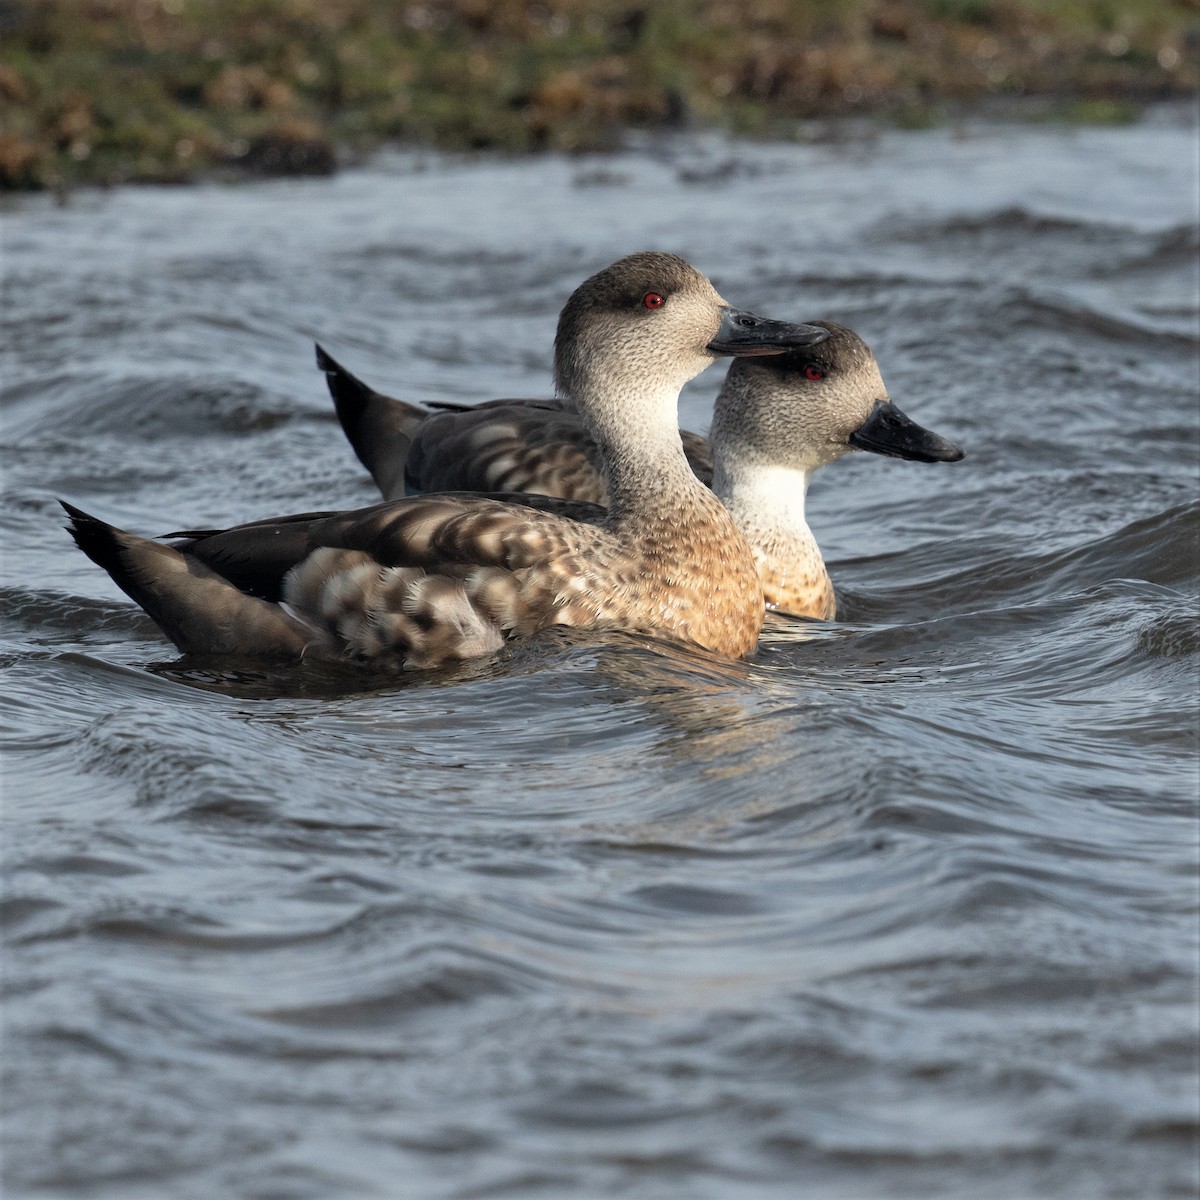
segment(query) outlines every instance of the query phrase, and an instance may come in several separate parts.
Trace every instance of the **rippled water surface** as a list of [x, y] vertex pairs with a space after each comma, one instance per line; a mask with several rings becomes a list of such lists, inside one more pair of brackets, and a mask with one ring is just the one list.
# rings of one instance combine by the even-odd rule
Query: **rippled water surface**
[[[4, 222], [4, 558], [6, 1198], [792, 1198], [1194, 1196], [1197, 1172], [1197, 267], [1195, 130], [1168, 113], [1134, 129], [1080, 131], [989, 126], [781, 147], [677, 141], [606, 159], [464, 160], [398, 155], [324, 181], [113, 191], [9, 203]], [[56, 495], [142, 533], [371, 501], [374, 493], [339, 432], [311, 352], [315, 337], [377, 387], [420, 400], [547, 394], [554, 317], [574, 284], [618, 255], [651, 246], [685, 253], [736, 303], [778, 316], [836, 318], [864, 334], [900, 407], [969, 450], [964, 463], [932, 467], [855, 454], [817, 477], [808, 510], [841, 594], [842, 621], [773, 627], [753, 662], [733, 666], [637, 638], [548, 637], [454, 672], [406, 678], [179, 663], [152, 624], [68, 541]], [[719, 365], [684, 392], [683, 423], [706, 428]]]

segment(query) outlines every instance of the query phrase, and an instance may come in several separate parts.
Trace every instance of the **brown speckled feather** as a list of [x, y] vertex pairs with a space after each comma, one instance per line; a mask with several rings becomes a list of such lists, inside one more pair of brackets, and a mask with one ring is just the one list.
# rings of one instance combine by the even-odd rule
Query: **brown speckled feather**
[[[730, 538], [731, 522], [714, 497], [709, 504], [713, 528], [678, 519], [668, 506], [651, 525], [642, 525], [634, 536], [491, 498], [432, 495], [316, 520], [306, 531], [311, 554], [290, 573], [284, 597], [294, 604], [300, 591], [312, 587], [308, 572], [328, 575], [330, 559], [311, 556], [314, 548], [365, 552], [380, 568], [420, 568], [458, 579], [470, 604], [504, 636], [525, 635], [552, 624], [616, 626], [647, 632], [673, 627], [687, 640], [717, 650], [727, 641], [748, 648], [757, 631], [743, 613], [758, 592], [755, 576], [748, 576], [745, 544]], [[727, 570], [740, 577], [739, 587], [720, 583]]]

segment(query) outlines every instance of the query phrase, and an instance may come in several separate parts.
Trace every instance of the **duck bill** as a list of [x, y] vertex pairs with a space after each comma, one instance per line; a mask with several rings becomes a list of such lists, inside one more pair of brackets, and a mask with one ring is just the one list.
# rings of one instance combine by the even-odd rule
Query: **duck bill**
[[860, 428], [849, 436], [849, 444], [855, 448], [887, 456], [922, 462], [954, 462], [964, 458], [964, 451], [958, 446], [937, 434], [920, 426], [889, 401], [877, 400], [870, 415]]
[[768, 320], [741, 310], [725, 308], [719, 329], [706, 348], [710, 353], [727, 356], [749, 356], [776, 355], [825, 341], [829, 335], [828, 330], [816, 326]]

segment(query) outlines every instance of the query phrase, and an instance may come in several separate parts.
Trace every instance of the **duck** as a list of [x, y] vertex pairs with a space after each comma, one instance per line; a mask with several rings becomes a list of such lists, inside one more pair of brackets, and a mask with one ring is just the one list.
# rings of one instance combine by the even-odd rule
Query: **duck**
[[501, 496], [433, 492], [346, 512], [296, 514], [218, 530], [184, 530], [157, 540], [127, 532], [67, 503], [68, 529], [78, 546], [141, 606], [182, 653], [280, 658], [331, 657], [417, 670], [497, 651], [507, 641], [559, 624], [583, 629], [618, 629], [673, 640], [734, 661], [754, 651], [764, 618], [764, 599], [753, 554], [724, 505], [694, 475], [684, 454], [676, 415], [682, 386], [721, 356], [774, 356], [828, 339], [826, 328], [769, 320], [732, 307], [698, 269], [676, 255], [649, 250], [625, 257], [586, 279], [570, 296], [558, 319], [554, 355], [555, 388], [577, 411], [600, 451], [608, 502], [602, 522], [583, 521]]
[[[734, 359], [716, 399], [710, 439], [682, 430], [682, 445], [694, 474], [719, 496], [754, 553], [768, 613], [832, 621], [837, 611], [836, 592], [805, 512], [807, 488], [815, 471], [856, 450], [927, 463], [960, 461], [965, 453], [959, 446], [913, 421], [890, 400], [874, 354], [857, 332], [831, 321], [812, 321], [829, 335], [823, 341], [775, 356]], [[372, 390], [317, 344], [316, 354], [345, 434], [385, 498], [446, 488], [483, 491], [515, 489], [574, 503], [606, 504], [607, 491], [597, 449], [581, 416], [560, 400], [499, 399], [476, 405], [414, 404]], [[578, 520], [589, 517], [577, 507], [571, 510]]]

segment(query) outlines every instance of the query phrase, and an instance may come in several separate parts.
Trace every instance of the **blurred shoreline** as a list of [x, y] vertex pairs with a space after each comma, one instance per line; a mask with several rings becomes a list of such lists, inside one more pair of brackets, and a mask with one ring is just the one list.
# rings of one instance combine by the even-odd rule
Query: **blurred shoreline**
[[1141, 0], [1137, 5], [1091, 0], [665, 0], [634, 2], [462, 0], [406, 4], [372, 0], [0, 0], [0, 189], [33, 190], [127, 183], [184, 183], [215, 175], [324, 175], [386, 143], [454, 150], [599, 151], [618, 148], [626, 131], [713, 128], [755, 138], [811, 140], [826, 119], [853, 116], [891, 126], [924, 127], [968, 115], [1096, 123], [1136, 121], [1147, 104], [1197, 97], [1200, 7], [1195, 0]]

